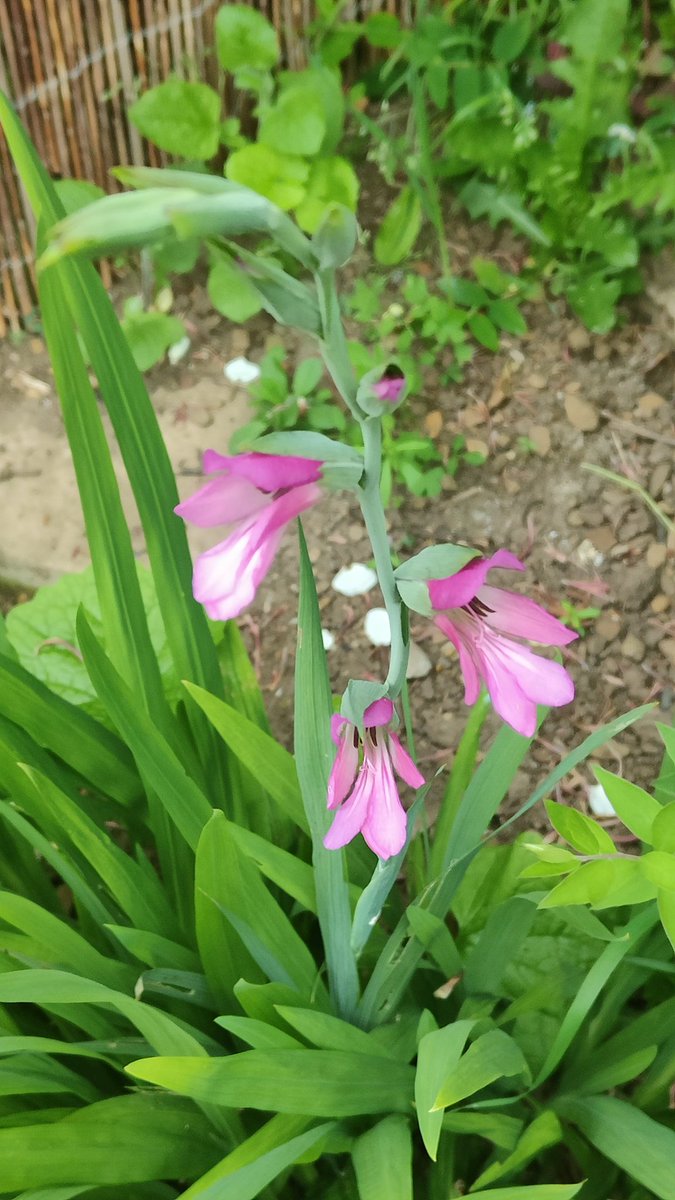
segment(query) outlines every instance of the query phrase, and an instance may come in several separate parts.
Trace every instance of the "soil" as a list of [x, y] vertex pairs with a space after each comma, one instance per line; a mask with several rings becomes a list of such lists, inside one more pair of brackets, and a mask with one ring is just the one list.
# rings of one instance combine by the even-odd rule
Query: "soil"
[[[635, 303], [622, 328], [605, 336], [591, 335], [570, 316], [563, 301], [547, 298], [525, 310], [530, 332], [522, 338], [504, 337], [498, 354], [480, 351], [466, 370], [464, 383], [440, 392], [436, 372], [427, 374], [425, 395], [412, 400], [401, 420], [434, 436], [443, 452], [459, 431], [487, 448], [485, 466], [462, 469], [439, 500], [422, 500], [401, 493], [391, 515], [392, 546], [405, 557], [436, 541], [464, 540], [486, 551], [505, 545], [527, 563], [527, 576], [494, 580], [527, 592], [560, 616], [563, 599], [577, 608], [596, 607], [600, 615], [586, 621], [585, 635], [563, 652], [578, 689], [575, 703], [548, 716], [525, 767], [518, 773], [502, 816], [514, 811], [559, 759], [597, 727], [643, 702], [655, 701], [654, 714], [605, 745], [594, 759], [647, 787], [658, 772], [662, 748], [654, 723], [671, 720], [675, 666], [675, 542], [639, 497], [582, 469], [582, 463], [596, 463], [640, 483], [671, 518], [675, 512], [675, 418], [673, 390], [675, 304], [671, 264], [665, 257], [651, 266], [648, 292]], [[0, 510], [5, 516], [0, 533], [0, 575], [5, 581], [5, 603], [26, 595], [26, 589], [86, 565], [87, 547], [70, 457], [44, 344], [39, 336], [26, 336], [20, 344], [0, 343]], [[291, 359], [308, 348], [264, 318], [238, 330], [214, 313], [201, 286], [178, 300], [192, 340], [190, 355], [178, 365], [155, 368], [146, 377], [184, 497], [199, 483], [201, 452], [209, 446], [224, 451], [231, 432], [248, 417], [246, 392], [224, 379], [223, 364], [241, 354], [258, 360], [271, 341], [283, 340]], [[340, 566], [371, 560], [357, 505], [348, 494], [333, 495], [307, 515], [305, 527], [317, 577], [323, 624], [335, 637], [329, 660], [334, 690], [341, 692], [350, 676], [381, 678], [388, 652], [369, 643], [362, 628], [366, 611], [381, 604], [377, 590], [351, 600], [335, 593], [330, 583]], [[241, 620], [269, 706], [273, 728], [287, 744], [291, 738], [297, 566], [295, 539], [289, 533], [253, 608]], [[432, 624], [414, 616], [411, 629], [420, 676], [409, 681], [416, 745], [421, 767], [430, 774], [451, 762], [466, 716], [456, 655]], [[506, 269], [519, 268], [522, 247], [483, 225], [465, 226], [454, 222], [452, 240], [455, 269], [460, 272], [474, 254], [491, 255]], [[559, 799], [586, 807], [592, 764], [585, 763], [558, 786]], [[143, 554], [142, 534], [125, 479], [121, 484], [137, 553]], [[213, 542], [207, 531], [190, 531], [195, 554]], [[533, 814], [527, 824], [546, 824]]]

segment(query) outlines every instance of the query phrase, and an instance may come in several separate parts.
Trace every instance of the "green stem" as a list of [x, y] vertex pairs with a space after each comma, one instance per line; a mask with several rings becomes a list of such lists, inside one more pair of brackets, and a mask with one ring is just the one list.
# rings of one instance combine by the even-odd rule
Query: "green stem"
[[340, 309], [335, 279], [335, 269], [324, 269], [315, 272], [315, 279], [323, 329], [321, 348], [325, 363], [338, 391], [344, 400], [352, 414], [360, 423], [364, 417], [356, 403], [357, 382], [351, 362]]
[[408, 643], [403, 634], [402, 615], [402, 606], [397, 589], [392, 565], [388, 533], [380, 493], [380, 483], [382, 459], [382, 441], [381, 418], [371, 417], [361, 421], [364, 444], [365, 473], [360, 492], [361, 508], [373, 551], [379, 583], [390, 624], [391, 634], [390, 662], [385, 684], [389, 695], [393, 700], [399, 695], [405, 682], [408, 659]]
[[410, 79], [410, 87], [413, 103], [413, 112], [419, 155], [420, 175], [425, 187], [429, 214], [437, 236], [442, 273], [443, 277], [450, 276], [451, 266], [437, 180], [435, 175], [427, 101], [423, 80], [417, 71], [412, 71]]

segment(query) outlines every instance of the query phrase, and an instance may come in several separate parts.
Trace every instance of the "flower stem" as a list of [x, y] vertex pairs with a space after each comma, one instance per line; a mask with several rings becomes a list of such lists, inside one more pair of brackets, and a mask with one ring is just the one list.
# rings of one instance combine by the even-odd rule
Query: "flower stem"
[[396, 699], [404, 686], [408, 659], [408, 641], [404, 636], [402, 620], [402, 606], [397, 589], [392, 565], [388, 532], [380, 492], [380, 483], [382, 460], [382, 441], [381, 418], [371, 417], [361, 421], [364, 444], [365, 471], [360, 491], [360, 500], [362, 512], [373, 551], [379, 583], [390, 624], [391, 634], [390, 663], [385, 685], [391, 699]]

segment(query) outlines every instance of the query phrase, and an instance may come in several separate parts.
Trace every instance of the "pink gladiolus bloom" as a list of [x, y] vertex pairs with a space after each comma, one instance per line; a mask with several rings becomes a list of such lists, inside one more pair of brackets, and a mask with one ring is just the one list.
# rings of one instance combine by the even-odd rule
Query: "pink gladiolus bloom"
[[478, 697], [481, 681], [485, 682], [495, 709], [502, 718], [523, 736], [530, 736], [536, 731], [537, 705], [562, 706], [574, 698], [574, 683], [563, 665], [537, 655], [515, 637], [550, 646], [563, 646], [578, 636], [530, 598], [484, 584], [487, 574], [493, 566], [524, 571], [524, 566], [510, 551], [500, 550], [489, 558], [476, 558], [452, 577], [428, 582], [431, 605], [439, 612], [434, 621], [456, 647], [465, 684], [465, 702], [472, 705]]
[[323, 842], [327, 849], [340, 849], [361, 832], [367, 844], [379, 858], [385, 860], [399, 853], [405, 844], [407, 831], [407, 818], [399, 798], [393, 771], [413, 789], [421, 788], [425, 780], [396, 736], [389, 728], [394, 712], [393, 702], [385, 698], [371, 704], [364, 714], [365, 736], [363, 743], [363, 758], [360, 763], [360, 737], [356, 727], [337, 713], [331, 719], [331, 735], [338, 748], [328, 785], [328, 809], [339, 809]]
[[252, 602], [258, 587], [270, 568], [287, 524], [318, 501], [322, 494], [318, 482], [321, 476], [322, 462], [302, 458], [250, 452], [227, 457], [208, 449], [204, 456], [204, 473], [216, 475], [193, 495], [175, 508], [175, 512], [185, 520], [201, 527], [228, 525], [233, 527], [226, 538], [197, 558], [193, 576], [193, 595], [204, 607], [210, 618], [223, 621], [237, 616]]
[[396, 366], [391, 366], [386, 368], [380, 380], [373, 385], [373, 391], [379, 399], [394, 405], [398, 400], [405, 383], [405, 377], [400, 369]]

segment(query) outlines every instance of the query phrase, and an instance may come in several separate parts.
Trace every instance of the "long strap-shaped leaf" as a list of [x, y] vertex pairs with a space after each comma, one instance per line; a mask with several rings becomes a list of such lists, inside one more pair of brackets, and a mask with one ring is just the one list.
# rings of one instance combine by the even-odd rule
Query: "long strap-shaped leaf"
[[[178, 673], [217, 693], [221, 691], [218, 664], [204, 615], [191, 597], [191, 565], [184, 528], [171, 512], [178, 499], [171, 466], [148, 395], [101, 281], [92, 266], [67, 260], [53, 268], [61, 293], [82, 336], [116, 434], [141, 517], [160, 606]], [[64, 215], [50, 180], [20, 122], [0, 92], [0, 118], [18, 171], [33, 209], [48, 226]], [[204, 760], [210, 763], [214, 783], [221, 795], [225, 778], [223, 748], [201, 713], [190, 706], [190, 721]], [[86, 413], [91, 424], [95, 397], [82, 395]]]
[[326, 805], [327, 786], [333, 749], [330, 737], [331, 694], [321, 633], [321, 626], [315, 582], [303, 532], [299, 525], [301, 563], [295, 689], [295, 751], [297, 771], [312, 839], [318, 913], [325, 950], [331, 996], [340, 1016], [350, 1020], [353, 1016], [359, 992], [355, 955], [351, 946], [351, 915], [342, 852], [325, 850], [323, 842], [330, 820]]

